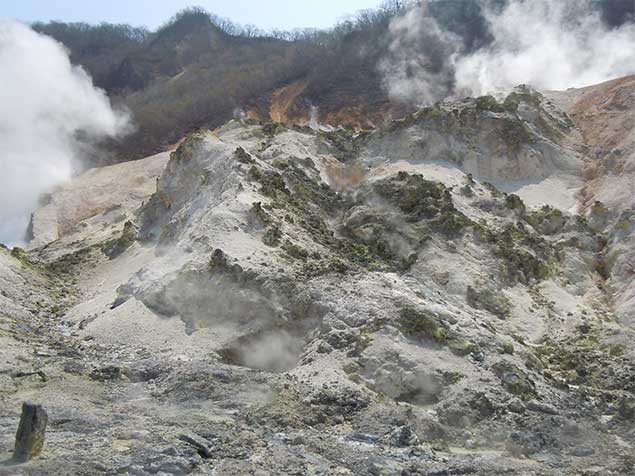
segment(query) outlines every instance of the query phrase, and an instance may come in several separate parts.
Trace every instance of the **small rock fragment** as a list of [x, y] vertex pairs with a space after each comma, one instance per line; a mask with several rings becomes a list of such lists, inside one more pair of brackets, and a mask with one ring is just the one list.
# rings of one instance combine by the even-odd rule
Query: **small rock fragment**
[[193, 433], [186, 434], [179, 435], [179, 439], [191, 445], [197, 450], [201, 457], [206, 458], [211, 458], [212, 454], [211, 451], [212, 443], [200, 436]]
[[43, 371], [39, 370], [37, 371], [19, 371], [12, 374], [13, 379], [14, 378], [21, 378], [28, 377], [36, 375], [39, 376], [42, 382], [47, 382], [47, 377], [46, 375]]
[[579, 457], [586, 457], [591, 456], [595, 454], [595, 450], [593, 448], [587, 447], [578, 447], [580, 448], [575, 448], [571, 451], [568, 453], [572, 456]]
[[128, 431], [124, 431], [116, 434], [117, 439], [124, 440], [141, 440], [147, 438], [150, 434], [150, 432], [146, 430], [130, 430]]
[[400, 447], [404, 447], [415, 446], [419, 444], [419, 439], [415, 432], [411, 428], [407, 426], [402, 426], [395, 429], [390, 433], [388, 438], [389, 442], [392, 446]]
[[107, 245], [104, 249], [104, 253], [110, 258], [113, 259], [124, 253], [138, 238], [138, 231], [135, 225], [130, 221], [126, 221], [122, 233], [120, 237]]
[[179, 456], [179, 452], [175, 447], [171, 446], [166, 448], [160, 452], [165, 455], [172, 456]]
[[514, 397], [507, 403], [507, 407], [509, 411], [514, 413], [521, 414], [525, 412], [525, 408], [526, 408], [524, 404], [520, 398]]
[[210, 268], [223, 268], [227, 267], [228, 263], [227, 258], [223, 251], [220, 249], [215, 249], [212, 255], [210, 262]]
[[41, 454], [43, 448], [46, 428], [48, 420], [48, 415], [42, 406], [28, 402], [24, 402], [22, 406], [22, 412], [18, 429], [16, 435], [14, 454], [16, 460], [25, 462]]
[[516, 432], [511, 432], [507, 441], [506, 447], [510, 454], [515, 457], [530, 456], [540, 451], [546, 444], [544, 437], [540, 433], [525, 432], [520, 431]]
[[620, 403], [618, 412], [621, 418], [626, 421], [635, 421], [635, 398], [630, 398], [624, 397]]
[[379, 439], [377, 436], [356, 432], [346, 435], [345, 439], [348, 441], [363, 443], [370, 444], [376, 444]]
[[526, 408], [531, 411], [552, 415], [558, 415], [558, 410], [552, 405], [535, 400], [532, 400], [527, 403]]
[[95, 369], [88, 375], [92, 380], [101, 381], [99, 382], [116, 381], [120, 380], [125, 377], [130, 373], [126, 368], [114, 365], [111, 365], [100, 368]]

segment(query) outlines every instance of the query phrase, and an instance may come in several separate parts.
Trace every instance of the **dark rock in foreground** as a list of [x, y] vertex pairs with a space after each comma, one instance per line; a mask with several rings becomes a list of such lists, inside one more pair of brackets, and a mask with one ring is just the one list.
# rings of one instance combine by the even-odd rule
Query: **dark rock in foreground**
[[48, 421], [48, 415], [44, 408], [40, 405], [24, 402], [22, 406], [22, 413], [16, 437], [14, 455], [14, 459], [25, 462], [41, 454], [44, 444], [46, 428]]

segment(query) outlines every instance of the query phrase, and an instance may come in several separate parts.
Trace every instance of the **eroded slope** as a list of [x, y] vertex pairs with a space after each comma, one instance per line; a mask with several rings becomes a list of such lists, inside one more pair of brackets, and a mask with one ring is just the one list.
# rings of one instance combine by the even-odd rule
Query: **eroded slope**
[[[216, 131], [193, 134], [172, 154], [149, 199], [113, 227], [100, 214], [79, 222], [66, 235], [29, 255], [39, 268], [71, 250], [92, 246], [61, 268], [76, 280], [77, 304], [50, 320], [68, 335], [67, 349], [80, 344], [79, 352], [48, 357], [50, 381], [24, 383], [11, 376], [12, 390], [3, 394], [7, 405], [2, 444], [8, 450], [20, 400], [44, 395], [55, 425], [45, 458], [20, 468], [26, 474], [46, 474], [68, 465], [72, 474], [427, 474], [626, 474], [633, 469], [633, 330], [625, 312], [632, 292], [619, 249], [627, 246], [635, 223], [627, 211], [615, 222], [611, 208], [597, 205], [586, 215], [572, 215], [583, 159], [571, 119], [538, 94], [523, 87], [501, 103], [489, 97], [435, 106], [369, 134], [233, 122]], [[554, 197], [548, 193], [561, 185], [571, 189]], [[70, 401], [64, 386], [75, 389]]]

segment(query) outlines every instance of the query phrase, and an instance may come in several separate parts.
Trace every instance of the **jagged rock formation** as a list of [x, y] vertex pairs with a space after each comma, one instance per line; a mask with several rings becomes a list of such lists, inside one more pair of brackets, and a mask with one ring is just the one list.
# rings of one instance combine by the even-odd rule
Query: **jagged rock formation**
[[606, 289], [609, 294], [616, 313], [631, 326], [635, 319], [635, 274], [632, 263], [635, 259], [635, 238], [630, 225], [635, 204], [635, 117], [635, 76], [629, 76], [595, 86], [561, 93], [548, 94], [569, 113], [582, 135], [585, 157], [583, 175], [585, 184], [578, 196], [581, 206], [589, 212], [593, 225], [602, 235], [602, 247], [599, 251], [602, 273], [606, 280]]
[[[109, 233], [108, 227], [124, 221], [129, 213], [133, 212], [156, 191], [156, 181], [164, 168], [169, 158], [169, 153], [163, 153], [135, 162], [130, 162], [118, 167], [107, 167], [91, 169], [82, 175], [81, 181], [70, 182], [42, 199], [42, 207], [33, 213], [29, 229], [31, 247], [43, 246], [75, 231], [76, 226], [99, 225]], [[94, 219], [99, 223], [90, 223]], [[103, 239], [100, 235], [97, 240]]]
[[635, 76], [628, 76], [599, 85], [572, 91], [547, 93], [550, 97], [569, 113], [582, 135], [585, 152], [588, 158], [585, 164], [584, 177], [586, 182], [580, 198], [585, 207], [590, 207], [597, 199], [612, 208], [623, 209], [633, 205], [635, 201], [635, 183], [633, 179], [635, 172], [635, 137], [633, 133], [633, 111], [635, 107]]
[[577, 145], [581, 141], [571, 119], [540, 94], [522, 85], [500, 102], [491, 96], [428, 107], [394, 123], [385, 130], [381, 129], [371, 136], [368, 155], [375, 160], [401, 161], [411, 163], [437, 161], [443, 168], [458, 168], [473, 175], [475, 179], [492, 183], [504, 191], [517, 193], [532, 205], [546, 204], [545, 194], [549, 195], [549, 203], [563, 209], [575, 211], [576, 192], [582, 185], [580, 176], [583, 164]]
[[50, 428], [45, 459], [19, 468], [25, 474], [320, 474], [359, 475], [509, 474], [526, 475], [628, 474], [633, 471], [635, 369], [632, 271], [628, 268], [635, 218], [630, 204], [585, 204], [590, 139], [582, 121], [598, 121], [598, 116], [565, 114], [565, 94], [541, 94], [523, 87], [501, 101], [487, 97], [437, 105], [368, 132], [314, 130], [308, 127], [233, 121], [214, 131], [201, 131], [187, 137], [170, 157], [147, 159], [161, 171], [157, 182], [149, 172], [138, 196], [122, 187], [109, 200], [125, 202], [126, 217], [112, 221], [107, 209], [85, 217], [76, 211], [73, 191], [131, 176], [128, 163], [84, 176], [52, 196], [63, 216], [79, 217], [72, 226], [33, 227], [37, 244], [28, 252], [0, 250], [3, 272], [3, 358], [0, 420], [3, 448], [13, 432], [21, 400], [46, 393]]

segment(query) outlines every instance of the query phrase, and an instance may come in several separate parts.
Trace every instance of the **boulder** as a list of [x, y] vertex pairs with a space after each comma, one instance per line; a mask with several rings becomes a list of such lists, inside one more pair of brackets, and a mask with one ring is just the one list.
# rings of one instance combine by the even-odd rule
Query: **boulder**
[[28, 402], [24, 402], [22, 406], [22, 412], [15, 442], [14, 459], [25, 462], [41, 454], [44, 444], [46, 428], [48, 421], [48, 415], [44, 408], [40, 405]]

